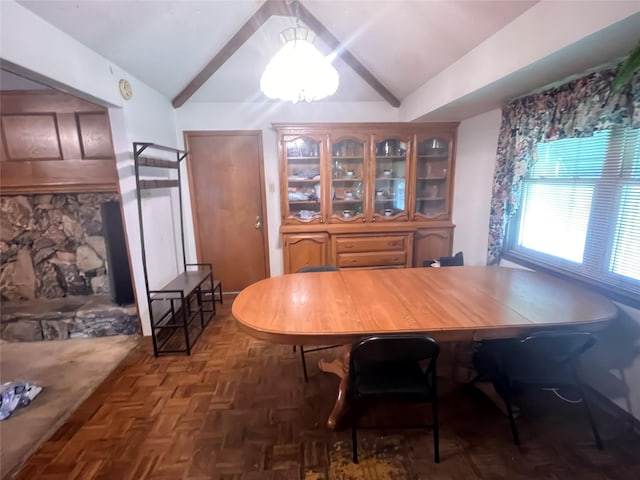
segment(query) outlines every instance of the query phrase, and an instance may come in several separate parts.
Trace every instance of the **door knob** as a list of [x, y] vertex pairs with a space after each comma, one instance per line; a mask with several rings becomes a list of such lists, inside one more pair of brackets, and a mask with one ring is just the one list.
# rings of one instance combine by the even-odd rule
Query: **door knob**
[[255, 225], [255, 229], [260, 229], [261, 225], [261, 220], [259, 214], [257, 217], [256, 215]]

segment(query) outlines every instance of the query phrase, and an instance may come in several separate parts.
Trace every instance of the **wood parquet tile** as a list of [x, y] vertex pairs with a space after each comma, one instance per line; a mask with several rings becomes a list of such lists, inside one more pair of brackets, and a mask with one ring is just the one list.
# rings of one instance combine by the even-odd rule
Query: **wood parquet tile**
[[[332, 407], [338, 378], [319, 372], [315, 365], [322, 352], [309, 356], [310, 383], [303, 383], [299, 358], [288, 346], [267, 344], [238, 332], [227, 301], [197, 343], [190, 357], [177, 355], [153, 358], [150, 340], [141, 337], [139, 345], [16, 474], [15, 479], [138, 480], [142, 479], [223, 480], [329, 480], [331, 449], [340, 444], [351, 448], [349, 430], [328, 431], [323, 424]], [[598, 418], [606, 449], [603, 453], [596, 450], [579, 408], [563, 404], [546, 392], [534, 392], [526, 397], [519, 423], [523, 446], [517, 448], [511, 442], [507, 421], [485, 397], [473, 389], [451, 388], [441, 399], [441, 464], [433, 464], [431, 433], [418, 431], [362, 432], [363, 446], [388, 433], [401, 436], [399, 451], [409, 479], [540, 479], [623, 480], [640, 478], [640, 439], [627, 428], [600, 411]]]

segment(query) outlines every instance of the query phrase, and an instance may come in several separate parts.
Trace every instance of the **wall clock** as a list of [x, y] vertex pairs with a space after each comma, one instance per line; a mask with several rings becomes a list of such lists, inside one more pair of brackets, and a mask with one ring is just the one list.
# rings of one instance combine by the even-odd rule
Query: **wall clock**
[[130, 83], [125, 79], [120, 79], [119, 84], [119, 89], [122, 96], [125, 100], [128, 100], [132, 98], [132, 88]]

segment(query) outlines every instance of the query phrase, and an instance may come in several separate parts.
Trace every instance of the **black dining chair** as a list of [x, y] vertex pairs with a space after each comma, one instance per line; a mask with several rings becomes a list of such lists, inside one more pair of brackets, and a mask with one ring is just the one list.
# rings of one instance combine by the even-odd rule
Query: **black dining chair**
[[[352, 438], [353, 462], [358, 464], [357, 435], [357, 428], [429, 428], [433, 429], [434, 449], [434, 461], [439, 464], [439, 428], [436, 365], [440, 347], [434, 339], [420, 334], [375, 335], [364, 339], [353, 345], [350, 355], [349, 385], [347, 397], [352, 415]], [[360, 420], [366, 412], [367, 405], [381, 402], [432, 403], [432, 423], [407, 426], [378, 425], [362, 426]]]
[[331, 265], [318, 265], [314, 266], [309, 266], [303, 267], [297, 270], [296, 273], [319, 272], [332, 272], [339, 271], [338, 267]]
[[[301, 345], [299, 346], [304, 378], [305, 382], [308, 382], [308, 375], [305, 356], [308, 353], [334, 348], [338, 347], [338, 345], [327, 346], [310, 348], [311, 349], [306, 349]], [[335, 272], [339, 270], [336, 266], [330, 265], [317, 265], [315, 266], [308, 266], [298, 269], [296, 273], [319, 272]], [[295, 353], [296, 347], [294, 344], [293, 349]]]
[[512, 397], [523, 386], [533, 386], [551, 389], [566, 387], [576, 388], [580, 398], [578, 402], [582, 404], [592, 430], [596, 445], [600, 451], [603, 447], [602, 442], [584, 391], [576, 362], [579, 356], [594, 345], [596, 341], [595, 337], [588, 332], [568, 331], [534, 333], [522, 339], [490, 340], [481, 342], [473, 356], [473, 363], [478, 375], [473, 381], [491, 381], [496, 391], [504, 401], [508, 416], [513, 439], [516, 445], [520, 444], [518, 432], [513, 414]]
[[[464, 261], [463, 252], [461, 251], [452, 256], [443, 256], [437, 259], [441, 267], [460, 266], [464, 266]], [[423, 262], [423, 267], [431, 267], [435, 260], [427, 260]]]

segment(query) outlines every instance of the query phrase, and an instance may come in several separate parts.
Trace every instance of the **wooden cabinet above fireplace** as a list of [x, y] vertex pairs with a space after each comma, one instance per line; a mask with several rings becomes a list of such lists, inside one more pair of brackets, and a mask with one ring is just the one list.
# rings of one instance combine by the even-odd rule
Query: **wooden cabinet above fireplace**
[[107, 109], [64, 93], [51, 91], [12, 91], [0, 93], [0, 188], [3, 194], [33, 193], [118, 191], [118, 178]]

